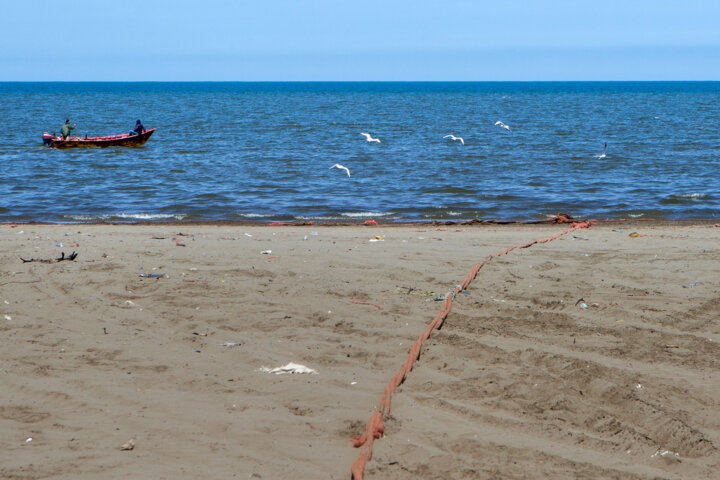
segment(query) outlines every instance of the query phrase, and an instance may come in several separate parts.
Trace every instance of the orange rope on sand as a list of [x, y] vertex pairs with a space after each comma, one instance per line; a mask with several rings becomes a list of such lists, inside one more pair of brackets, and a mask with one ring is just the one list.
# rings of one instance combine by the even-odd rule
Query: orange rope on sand
[[569, 215], [559, 214], [554, 219], [556, 223], [572, 223], [570, 228], [545, 238], [540, 239], [521, 245], [512, 246], [488, 257], [473, 267], [463, 282], [447, 295], [440, 311], [426, 329], [412, 345], [407, 358], [398, 372], [392, 377], [387, 385], [383, 396], [377, 408], [370, 418], [363, 435], [353, 439], [353, 446], [357, 448], [362, 447], [358, 457], [351, 467], [351, 479], [356, 480], [362, 480], [366, 463], [372, 459], [374, 440], [380, 438], [384, 433], [383, 416], [390, 413], [392, 393], [405, 381], [415, 362], [419, 358], [423, 342], [429, 338], [433, 330], [442, 328], [444, 322], [451, 310], [453, 300], [457, 294], [466, 289], [482, 267], [494, 257], [499, 257], [519, 248], [528, 248], [534, 245], [552, 241], [577, 229], [588, 228], [592, 225], [590, 221], [576, 222]]

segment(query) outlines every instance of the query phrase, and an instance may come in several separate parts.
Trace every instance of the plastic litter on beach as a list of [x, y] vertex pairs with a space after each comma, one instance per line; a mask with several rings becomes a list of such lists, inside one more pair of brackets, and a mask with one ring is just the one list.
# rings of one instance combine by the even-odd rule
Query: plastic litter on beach
[[12, 317], [8, 315], [4, 315], [5, 320], [10, 321], [12, 320]]
[[375, 307], [379, 309], [379, 310], [383, 310], [383, 307], [377, 304], [374, 304], [369, 302], [365, 300], [362, 300], [356, 297], [351, 298], [351, 303], [356, 304], [370, 305]]
[[261, 254], [265, 254], [268, 255], [272, 254], [272, 250], [264, 250], [266, 251], [262, 251]]
[[664, 457], [670, 455], [675, 456], [679, 456], [679, 453], [670, 451], [668, 450], [664, 450], [658, 449], [654, 454], [649, 457], [651, 458], [655, 458], [653, 457], [659, 456]]
[[585, 309], [589, 309], [590, 307], [584, 300], [584, 298], [580, 298], [575, 304], [575, 306], [579, 306], [581, 308]]
[[242, 340], [237, 342], [226, 342], [219, 345], [221, 346], [228, 347], [232, 347], [244, 345], [243, 344]]
[[291, 362], [283, 366], [271, 369], [266, 367], [260, 367], [259, 371], [266, 373], [281, 374], [317, 374], [317, 371], [303, 365]]
[[699, 283], [699, 281], [696, 281], [690, 284], [681, 284], [681, 287], [684, 288], [691, 288], [697, 286]]
[[26, 259], [20, 257], [23, 263], [37, 262], [44, 263], [49, 263], [65, 261], [74, 261], [78, 254], [74, 251], [66, 257], [64, 252], [61, 252], [61, 256], [53, 260], [51, 259], [34, 259], [36, 258]]
[[141, 278], [161, 278], [165, 277], [165, 274], [139, 274], [138, 276]]
[[368, 240], [371, 242], [379, 242], [384, 241], [384, 237], [379, 235], [378, 234], [375, 238]]

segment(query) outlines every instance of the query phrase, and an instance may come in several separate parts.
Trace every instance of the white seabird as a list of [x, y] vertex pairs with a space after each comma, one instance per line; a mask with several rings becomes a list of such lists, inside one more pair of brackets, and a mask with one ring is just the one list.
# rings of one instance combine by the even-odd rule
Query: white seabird
[[370, 134], [366, 133], [361, 133], [361, 135], [365, 136], [366, 140], [369, 142], [374, 142], [381, 143], [380, 139], [378, 138], [373, 138]]
[[449, 138], [454, 141], [460, 141], [464, 146], [464, 142], [463, 138], [454, 136], [455, 135], [450, 134], [443, 137], [444, 138]]
[[511, 132], [512, 131], [510, 127], [502, 122], [503, 121], [498, 121], [493, 125], [497, 126], [501, 126], [500, 127], [505, 129]]
[[605, 142], [603, 152], [599, 155], [594, 156], [599, 159], [605, 158], [606, 157], [607, 147], [607, 142]]
[[340, 169], [345, 170], [349, 178], [351, 176], [348, 168], [339, 164], [335, 164], [329, 168], [333, 169], [331, 168], [336, 168]]

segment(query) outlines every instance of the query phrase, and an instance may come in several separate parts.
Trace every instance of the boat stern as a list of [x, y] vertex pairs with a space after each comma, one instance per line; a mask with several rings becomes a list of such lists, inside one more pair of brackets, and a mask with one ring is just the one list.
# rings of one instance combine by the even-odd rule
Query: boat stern
[[50, 134], [46, 132], [42, 134], [43, 144], [47, 146], [51, 146], [52, 144], [53, 136]]

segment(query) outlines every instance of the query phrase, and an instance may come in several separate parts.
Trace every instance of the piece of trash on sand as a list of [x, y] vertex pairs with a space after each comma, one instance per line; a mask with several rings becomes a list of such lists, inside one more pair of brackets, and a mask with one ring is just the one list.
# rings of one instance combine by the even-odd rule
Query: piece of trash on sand
[[8, 315], [4, 315], [5, 320], [10, 321], [12, 320], [12, 317]]
[[370, 305], [375, 307], [379, 309], [379, 310], [383, 310], [383, 307], [379, 305], [371, 303], [365, 300], [362, 300], [356, 297], [351, 298], [351, 303], [356, 304]]
[[139, 274], [138, 276], [141, 278], [162, 278], [166, 275], [164, 274]]
[[585, 304], [584, 298], [580, 298], [575, 304], [575, 306], [579, 306], [581, 308], [585, 309], [589, 309], [590, 307], [586, 302]]
[[30, 437], [26, 439], [25, 442], [25, 443], [29, 443], [32, 442], [33, 438], [31, 437]]
[[681, 287], [684, 288], [691, 288], [697, 286], [699, 283], [699, 281], [696, 281], [690, 284], [681, 284]]
[[266, 251], [262, 251], [261, 254], [265, 254], [267, 255], [272, 254], [272, 251], [270, 250], [264, 250]]
[[61, 252], [61, 256], [53, 260], [51, 259], [37, 259], [33, 258], [29, 259], [25, 259], [21, 257], [20, 258], [23, 263], [37, 262], [46, 263], [50, 263], [64, 261], [74, 261], [78, 255], [74, 250], [71, 254], [66, 257], [64, 252]]
[[661, 456], [663, 457], [668, 455], [679, 456], [679, 453], [666, 450], [657, 449], [657, 450], [654, 454], [649, 457], [653, 458], [657, 456]]
[[266, 373], [283, 374], [317, 374], [317, 371], [303, 365], [291, 362], [283, 366], [271, 369], [266, 367], [260, 367], [259, 371]]
[[126, 442], [120, 447], [120, 450], [127, 451], [133, 450], [135, 446], [135, 440], [133, 439], [131, 439]]
[[239, 346], [243, 345], [243, 342], [241, 341], [237, 342], [227, 342], [220, 344], [220, 346], [229, 347]]
[[638, 383], [635, 388], [638, 389], [642, 389], [643, 387], [642, 385]]
[[379, 242], [384, 241], [384, 237], [379, 235], [378, 234], [375, 238], [368, 240], [371, 242]]

